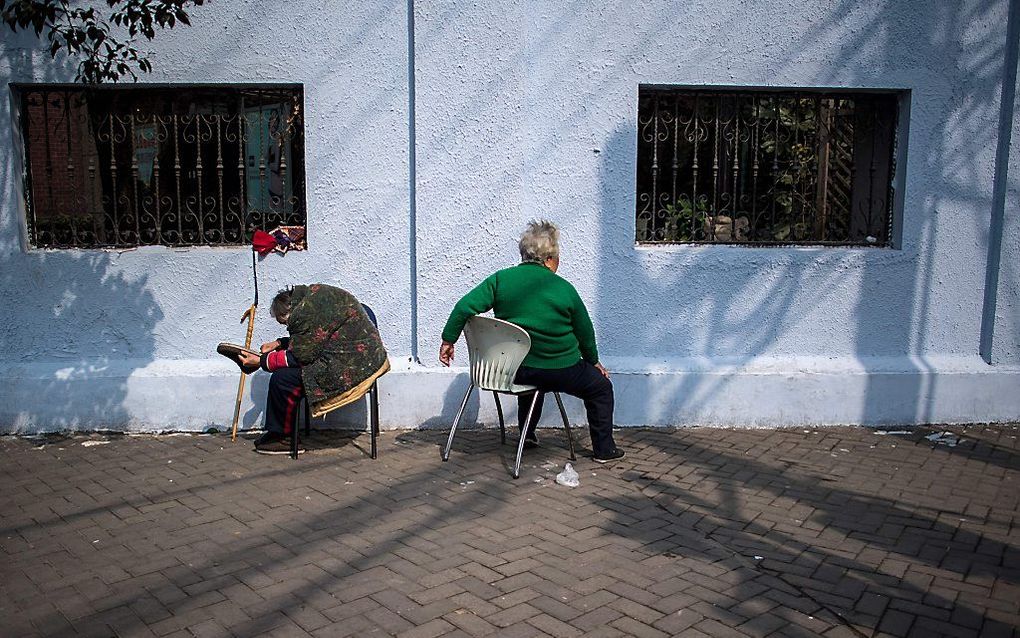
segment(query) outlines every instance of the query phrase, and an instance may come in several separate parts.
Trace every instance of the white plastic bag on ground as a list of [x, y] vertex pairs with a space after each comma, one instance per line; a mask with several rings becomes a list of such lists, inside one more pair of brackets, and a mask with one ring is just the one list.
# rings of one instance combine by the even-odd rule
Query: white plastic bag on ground
[[954, 433], [947, 431], [937, 432], [929, 434], [925, 437], [927, 440], [937, 444], [945, 444], [950, 447], [954, 447], [961, 441]]
[[570, 463], [566, 463], [564, 470], [556, 475], [556, 482], [567, 487], [579, 487], [579, 476]]

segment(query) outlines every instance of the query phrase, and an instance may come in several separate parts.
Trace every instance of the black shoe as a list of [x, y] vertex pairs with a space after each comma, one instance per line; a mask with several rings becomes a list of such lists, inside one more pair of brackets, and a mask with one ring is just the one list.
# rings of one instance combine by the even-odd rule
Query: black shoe
[[[291, 448], [289, 439], [283, 437], [276, 433], [275, 437], [265, 442], [257, 441], [255, 445], [255, 452], [266, 455], [286, 455], [291, 453]], [[299, 446], [298, 453], [300, 454], [306, 451]], [[274, 433], [266, 433], [268, 435]]]
[[525, 437], [524, 446], [526, 450], [539, 448], [540, 446], [537, 436], [533, 431], [530, 435]]
[[285, 437], [281, 433], [269, 431], [266, 431], [253, 442], [256, 447], [281, 440]]
[[615, 447], [613, 450], [603, 455], [597, 454], [593, 455], [593, 460], [598, 463], [602, 463], [602, 464], [624, 458], [625, 452]]

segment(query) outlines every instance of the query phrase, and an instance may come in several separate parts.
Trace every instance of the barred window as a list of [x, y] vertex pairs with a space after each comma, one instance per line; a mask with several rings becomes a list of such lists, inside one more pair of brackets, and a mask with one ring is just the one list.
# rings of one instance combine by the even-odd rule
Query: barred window
[[892, 233], [892, 194], [899, 94], [892, 92], [725, 90], [643, 86], [639, 90], [636, 225], [637, 243], [831, 244], [836, 245], [889, 246]]
[[279, 225], [305, 226], [303, 126], [303, 91], [301, 85], [144, 85], [105, 87], [66, 85], [25, 84], [13, 86], [23, 144], [24, 187], [30, 244], [39, 248], [111, 248], [153, 245], [179, 246], [247, 244], [256, 229], [270, 230]]

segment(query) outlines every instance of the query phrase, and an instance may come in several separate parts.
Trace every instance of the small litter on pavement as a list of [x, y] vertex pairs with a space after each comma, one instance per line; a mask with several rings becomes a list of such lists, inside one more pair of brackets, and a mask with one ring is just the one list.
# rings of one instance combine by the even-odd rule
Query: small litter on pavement
[[924, 438], [936, 444], [944, 444], [950, 447], [955, 447], [960, 441], [956, 435], [951, 432], [945, 431], [944, 432], [934, 433], [928, 435]]
[[876, 430], [874, 434], [881, 435], [908, 435], [912, 433], [907, 430]]
[[579, 487], [579, 476], [570, 463], [566, 463], [564, 470], [556, 475], [556, 483], [569, 487]]
[[108, 444], [111, 442], [107, 440], [89, 440], [85, 441], [80, 444], [84, 447], [90, 447], [100, 445]]

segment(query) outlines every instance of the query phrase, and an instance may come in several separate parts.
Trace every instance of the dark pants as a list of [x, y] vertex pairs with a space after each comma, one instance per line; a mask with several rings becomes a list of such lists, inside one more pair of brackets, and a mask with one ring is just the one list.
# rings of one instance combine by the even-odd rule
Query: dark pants
[[[533, 435], [542, 411], [545, 392], [563, 392], [582, 399], [586, 408], [593, 450], [596, 455], [606, 455], [615, 449], [612, 431], [613, 427], [614, 396], [612, 383], [591, 364], [583, 360], [572, 366], [558, 369], [547, 369], [520, 367], [515, 379], [516, 383], [536, 386], [540, 389], [531, 422], [527, 431], [529, 436]], [[518, 401], [519, 427], [524, 431], [524, 424], [532, 399], [532, 395], [520, 395]]]
[[271, 373], [266, 408], [266, 431], [289, 436], [296, 424], [301, 399], [304, 395], [304, 391], [300, 368], [294, 367], [279, 369]]

